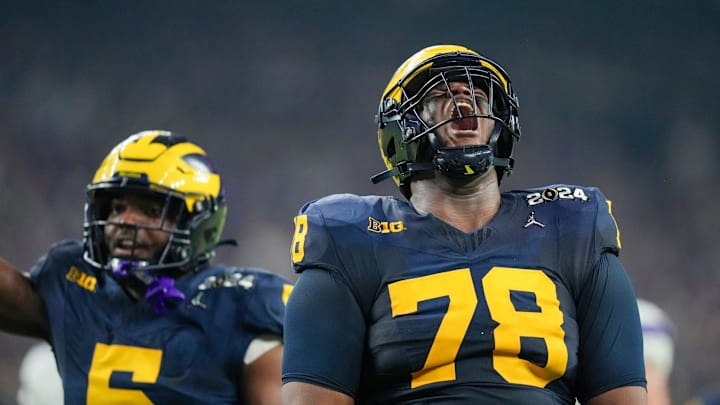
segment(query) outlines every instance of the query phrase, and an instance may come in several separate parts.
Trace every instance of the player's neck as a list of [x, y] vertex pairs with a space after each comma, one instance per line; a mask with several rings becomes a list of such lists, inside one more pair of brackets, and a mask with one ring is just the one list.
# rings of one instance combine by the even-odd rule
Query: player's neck
[[437, 175], [433, 178], [415, 181], [411, 184], [412, 192], [411, 202], [418, 211], [430, 213], [450, 225], [464, 232], [472, 232], [485, 226], [492, 220], [499, 210], [500, 206], [500, 192], [495, 172], [491, 171], [471, 182], [461, 185], [454, 183], [443, 176]]

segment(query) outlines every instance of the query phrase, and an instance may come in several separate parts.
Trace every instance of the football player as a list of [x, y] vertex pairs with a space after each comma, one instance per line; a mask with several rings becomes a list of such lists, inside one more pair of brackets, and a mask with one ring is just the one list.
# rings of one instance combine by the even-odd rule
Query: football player
[[203, 149], [185, 138], [166, 131], [142, 131], [121, 142], [104, 159], [87, 189], [83, 241], [63, 241], [53, 245], [34, 267], [28, 277], [3, 260], [0, 264], [0, 325], [5, 331], [48, 340], [54, 351], [67, 404], [198, 404], [279, 403], [281, 398], [281, 368], [284, 304], [292, 286], [287, 280], [263, 270], [210, 264], [221, 239], [227, 207], [221, 178]]
[[666, 313], [656, 304], [647, 300], [638, 298], [638, 305], [643, 335], [644, 356], [648, 393], [648, 405], [670, 405], [672, 401], [670, 386], [670, 375], [672, 371], [674, 360], [674, 342], [676, 331], [674, 324]]
[[18, 375], [19, 379], [19, 387], [16, 397], [17, 405], [64, 405], [63, 397], [62, 382], [58, 373], [55, 358], [51, 348], [47, 342], [43, 341], [34, 345], [27, 351], [22, 360]]
[[374, 182], [393, 177], [405, 199], [378, 196], [334, 195], [304, 204], [297, 216], [291, 254], [295, 270], [300, 274], [286, 311], [283, 398], [285, 404], [574, 404], [576, 399], [587, 404], [645, 404], [646, 394], [641, 330], [635, 293], [619, 257], [620, 241], [610, 202], [597, 188], [558, 184], [536, 189], [500, 193], [499, 183], [513, 168], [512, 148], [520, 136], [518, 103], [510, 78], [498, 64], [463, 46], [442, 45], [424, 48], [405, 61], [393, 75], [381, 97], [377, 117], [379, 150], [388, 169], [372, 178]]

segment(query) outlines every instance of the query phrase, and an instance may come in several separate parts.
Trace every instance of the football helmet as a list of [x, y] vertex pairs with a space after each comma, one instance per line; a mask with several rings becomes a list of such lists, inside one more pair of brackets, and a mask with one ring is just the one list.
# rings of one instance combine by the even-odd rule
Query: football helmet
[[[181, 292], [173, 288], [174, 279], [185, 273], [194, 271], [213, 258], [225, 223], [227, 209], [220, 177], [204, 150], [186, 139], [166, 131], [142, 131], [132, 135], [112, 149], [102, 162], [86, 192], [84, 231], [84, 260], [94, 267], [107, 272], [117, 279], [123, 281], [139, 282], [146, 287], [145, 300], [150, 301], [159, 313], [165, 313], [169, 304], [181, 302], [184, 298]], [[105, 225], [112, 224], [108, 220], [113, 197], [127, 193], [158, 199], [163, 202], [161, 225], [156, 227], [142, 225], [113, 223], [114, 225], [132, 228], [137, 239], [137, 230], [141, 228], [170, 233], [168, 242], [157, 256], [150, 260], [134, 257], [136, 240], [128, 257], [112, 257], [105, 239]]]
[[[444, 175], [459, 178], [466, 178], [481, 175], [491, 167], [495, 168], [499, 181], [513, 169], [512, 153], [514, 144], [521, 137], [518, 113], [518, 101], [509, 78], [503, 68], [494, 62], [467, 48], [455, 45], [437, 45], [422, 49], [405, 61], [395, 72], [382, 95], [376, 117], [378, 142], [387, 169], [371, 178], [374, 183], [393, 177], [405, 197], [410, 198], [410, 181], [417, 173], [437, 170]], [[442, 126], [465, 118], [487, 118], [495, 121], [494, 129], [487, 145], [459, 147], [441, 147], [433, 131]], [[456, 106], [455, 116], [441, 122], [433, 122], [423, 113], [426, 97], [432, 89], [447, 89]], [[486, 92], [489, 107], [484, 113], [475, 100], [471, 112], [459, 107], [449, 87], [452, 82], [466, 82], [474, 95], [474, 88]]]
[[673, 368], [676, 327], [665, 311], [653, 302], [638, 298], [637, 301], [643, 336], [644, 356], [646, 362], [654, 365], [654, 366], [665, 379], [668, 379]]

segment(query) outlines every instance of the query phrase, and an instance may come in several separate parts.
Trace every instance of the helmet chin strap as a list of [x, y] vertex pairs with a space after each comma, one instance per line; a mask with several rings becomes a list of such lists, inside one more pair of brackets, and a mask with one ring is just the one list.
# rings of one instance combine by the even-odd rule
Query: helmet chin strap
[[435, 167], [432, 162], [418, 162], [414, 163], [407, 163], [399, 165], [402, 168], [396, 167], [378, 173], [370, 178], [370, 179], [374, 185], [382, 181], [402, 173], [415, 173], [425, 171], [433, 171]]
[[433, 164], [433, 168], [437, 170], [442, 174], [449, 177], [458, 179], [476, 177], [483, 175], [491, 168], [496, 167], [507, 167], [511, 165], [510, 159], [496, 157], [495, 154], [496, 145], [503, 127], [496, 123], [487, 144], [456, 147], [441, 147], [434, 133], [427, 133], [428, 141], [434, 152]]
[[435, 162], [435, 168], [442, 174], [448, 177], [460, 179], [479, 176], [487, 172], [489, 168], [494, 166], [494, 157], [492, 148], [488, 145], [476, 145], [472, 146], [445, 148], [441, 148], [436, 151], [434, 162]]
[[495, 156], [496, 145], [502, 130], [502, 126], [496, 123], [487, 144], [458, 147], [441, 147], [434, 133], [430, 132], [425, 135], [433, 152], [433, 158], [431, 162], [421, 162], [405, 163], [379, 173], [371, 177], [372, 183], [378, 183], [386, 179], [403, 173], [408, 174], [426, 171], [432, 171], [436, 170], [448, 177], [461, 179], [481, 176], [493, 167], [510, 167], [512, 163], [510, 158], [502, 158]]
[[113, 277], [119, 280], [127, 279], [131, 277], [141, 282], [146, 288], [142, 301], [151, 305], [156, 315], [166, 315], [170, 310], [175, 308], [185, 300], [185, 295], [178, 289], [174, 286], [175, 282], [174, 278], [167, 276], [158, 276], [151, 271], [144, 268], [150, 263], [147, 261], [134, 261], [129, 259], [119, 258], [113, 258], [109, 261], [111, 268], [111, 273]]

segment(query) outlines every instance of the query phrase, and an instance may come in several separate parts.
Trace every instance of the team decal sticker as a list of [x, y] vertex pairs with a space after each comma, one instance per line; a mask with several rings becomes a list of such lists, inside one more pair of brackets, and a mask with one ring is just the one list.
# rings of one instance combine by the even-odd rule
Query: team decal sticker
[[248, 290], [254, 287], [256, 280], [256, 276], [252, 274], [246, 274], [236, 270], [235, 272], [224, 274], [218, 276], [214, 275], [209, 276], [200, 283], [197, 288], [198, 292], [191, 301], [189, 305], [205, 308], [207, 307], [202, 301], [203, 296], [206, 291], [210, 289], [219, 288], [240, 287]]
[[549, 187], [539, 192], [534, 192], [527, 195], [526, 198], [528, 206], [534, 206], [548, 201], [563, 200], [577, 200], [585, 202], [589, 200], [589, 199], [584, 189], [579, 187], [572, 187], [561, 186], [559, 187]]

